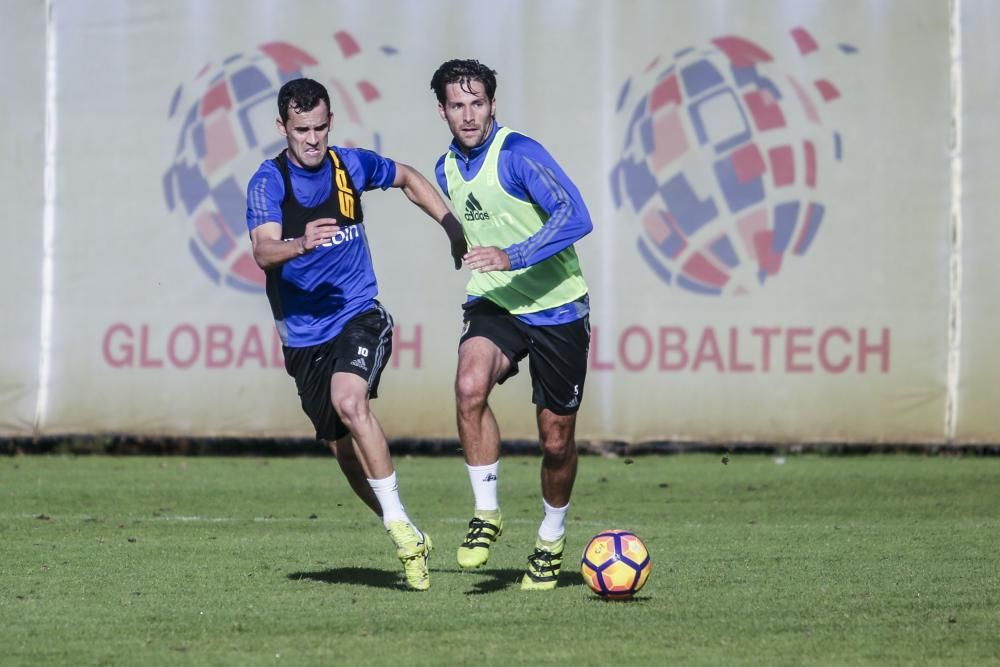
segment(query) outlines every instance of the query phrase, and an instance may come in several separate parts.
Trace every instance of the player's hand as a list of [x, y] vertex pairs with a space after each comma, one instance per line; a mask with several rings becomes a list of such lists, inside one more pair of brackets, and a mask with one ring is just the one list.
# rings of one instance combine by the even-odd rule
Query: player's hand
[[497, 247], [473, 247], [463, 257], [466, 266], [471, 270], [478, 270], [479, 272], [502, 271], [510, 270], [511, 264], [509, 257], [503, 250]]
[[307, 223], [303, 237], [303, 246], [305, 251], [309, 251], [319, 246], [329, 243], [335, 234], [340, 231], [340, 227], [337, 223], [336, 219], [330, 218], [321, 218]]

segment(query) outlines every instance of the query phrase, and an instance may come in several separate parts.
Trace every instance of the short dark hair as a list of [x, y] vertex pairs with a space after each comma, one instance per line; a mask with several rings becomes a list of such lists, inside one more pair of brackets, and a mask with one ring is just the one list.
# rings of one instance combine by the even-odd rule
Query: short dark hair
[[483, 84], [488, 101], [493, 101], [496, 89], [496, 72], [478, 61], [473, 59], [453, 59], [442, 64], [436, 71], [432, 77], [430, 86], [435, 93], [440, 104], [444, 104], [446, 100], [446, 89], [449, 84], [458, 83], [464, 89], [468, 87], [469, 82], [478, 81]]
[[298, 113], [311, 111], [322, 102], [326, 103], [328, 110], [331, 110], [328, 91], [323, 85], [313, 79], [305, 78], [298, 78], [287, 82], [279, 89], [277, 101], [279, 115], [283, 124], [287, 122], [289, 115], [288, 111], [290, 106]]

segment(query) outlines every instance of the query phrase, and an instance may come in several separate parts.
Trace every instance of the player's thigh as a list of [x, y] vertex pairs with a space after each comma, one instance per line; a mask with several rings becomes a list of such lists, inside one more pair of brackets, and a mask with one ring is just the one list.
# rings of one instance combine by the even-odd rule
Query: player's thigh
[[585, 318], [566, 324], [531, 328], [531, 346], [529, 354], [529, 369], [531, 373], [533, 389], [533, 402], [538, 406], [549, 410], [556, 415], [570, 415], [576, 413], [583, 400], [588, 360], [590, 335], [589, 318]]
[[[382, 306], [378, 305], [375, 309], [370, 310], [355, 317], [347, 323], [336, 339], [331, 395], [336, 402], [338, 390], [342, 397], [360, 389], [367, 396], [375, 398], [382, 373], [391, 355], [392, 349], [392, 319]], [[362, 385], [343, 377], [338, 383], [333, 380], [343, 375], [353, 375], [363, 380]]]
[[512, 365], [511, 361], [500, 347], [491, 339], [484, 337], [476, 336], [463, 341], [459, 347], [458, 362], [456, 376], [456, 387], [460, 394], [477, 389], [487, 391], [497, 383], [509, 377]]
[[333, 407], [331, 397], [331, 377], [334, 373], [335, 357], [335, 341], [329, 341], [318, 345], [305, 348], [285, 348], [286, 371], [294, 378], [303, 410], [313, 424], [318, 439], [332, 441], [342, 437], [347, 433], [347, 429], [340, 421]]
[[368, 409], [369, 385], [367, 379], [357, 372], [335, 372], [331, 378], [331, 401], [338, 415], [351, 416], [356, 416], [362, 413], [366, 413]]
[[463, 305], [464, 328], [459, 344], [459, 361], [457, 370], [456, 387], [471, 385], [480, 388], [490, 388], [497, 383], [501, 383], [518, 372], [518, 361], [527, 354], [528, 344], [513, 315], [482, 298]]

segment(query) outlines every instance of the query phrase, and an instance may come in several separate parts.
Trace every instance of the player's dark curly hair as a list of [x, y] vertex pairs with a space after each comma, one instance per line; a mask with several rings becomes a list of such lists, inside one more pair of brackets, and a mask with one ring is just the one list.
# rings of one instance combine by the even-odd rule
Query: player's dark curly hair
[[432, 77], [430, 87], [435, 93], [439, 103], [443, 105], [446, 100], [446, 87], [453, 83], [459, 83], [463, 90], [467, 90], [470, 81], [478, 81], [483, 84], [488, 101], [492, 101], [496, 90], [496, 72], [478, 61], [471, 59], [453, 59], [442, 64], [436, 71]]
[[282, 124], [288, 121], [290, 107], [298, 113], [311, 111], [322, 102], [326, 103], [328, 110], [330, 109], [330, 99], [327, 89], [317, 81], [307, 78], [297, 78], [289, 81], [282, 85], [278, 92], [277, 105]]

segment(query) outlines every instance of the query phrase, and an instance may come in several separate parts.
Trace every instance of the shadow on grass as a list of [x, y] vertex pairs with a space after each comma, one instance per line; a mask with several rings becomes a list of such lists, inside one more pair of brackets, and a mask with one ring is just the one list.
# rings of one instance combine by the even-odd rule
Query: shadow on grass
[[646, 603], [652, 597], [648, 596], [635, 596], [621, 599], [605, 598], [595, 594], [587, 598], [587, 603], [617, 605], [640, 604]]
[[[399, 590], [409, 590], [402, 578], [401, 574], [393, 571], [361, 567], [345, 567], [306, 572], [295, 572], [287, 575], [287, 579], [294, 581], [307, 580], [330, 584], [341, 584]], [[430, 573], [444, 572], [476, 577], [471, 590], [466, 591], [465, 595], [479, 595], [499, 592], [505, 589], [519, 587], [524, 572], [520, 569], [487, 569], [470, 571], [457, 569], [440, 570], [432, 567]], [[559, 575], [558, 587], [562, 588], [583, 585], [583, 580], [579, 572], [563, 571]]]
[[288, 574], [287, 578], [294, 581], [307, 580], [330, 584], [343, 584], [400, 590], [408, 590], [400, 572], [361, 567], [342, 567], [310, 572], [297, 572]]
[[[525, 570], [520, 569], [486, 569], [478, 570], [463, 570], [459, 569], [439, 570], [432, 569], [432, 572], [436, 571], [456, 573], [466, 576], [473, 576], [477, 578], [476, 582], [472, 584], [472, 589], [465, 592], [466, 595], [480, 595], [498, 592], [508, 588], [519, 588]], [[557, 586], [561, 588], [583, 585], [583, 578], [579, 573], [562, 571], [560, 574]]]

